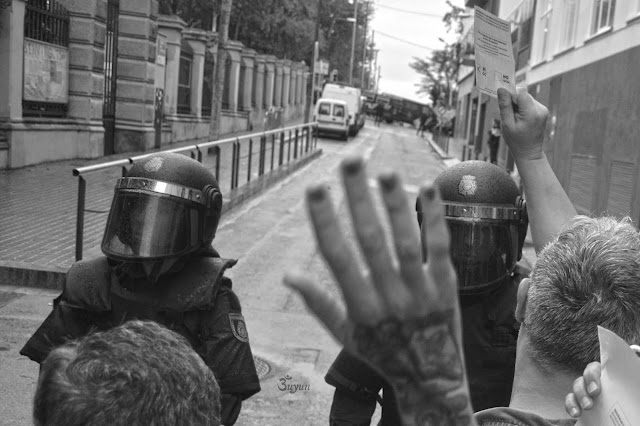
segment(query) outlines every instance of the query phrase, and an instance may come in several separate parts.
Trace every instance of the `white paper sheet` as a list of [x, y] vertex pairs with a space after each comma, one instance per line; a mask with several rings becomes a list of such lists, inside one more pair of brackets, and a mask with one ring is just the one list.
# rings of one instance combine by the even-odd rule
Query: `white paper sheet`
[[515, 64], [511, 39], [511, 28], [509, 22], [501, 19], [476, 6], [474, 22], [474, 46], [477, 87], [481, 92], [497, 98], [497, 89], [503, 87], [515, 95]]
[[624, 340], [612, 332], [602, 327], [598, 327], [602, 367], [601, 384], [601, 394], [594, 399], [594, 407], [589, 410], [585, 410], [575, 426], [634, 426], [640, 424], [640, 359]]

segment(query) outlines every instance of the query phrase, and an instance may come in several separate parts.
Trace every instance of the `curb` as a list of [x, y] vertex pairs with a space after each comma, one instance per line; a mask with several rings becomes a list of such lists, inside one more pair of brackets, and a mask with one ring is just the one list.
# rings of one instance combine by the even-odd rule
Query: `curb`
[[[68, 268], [19, 262], [5, 261], [0, 261], [0, 285], [7, 285], [21, 287], [52, 289], [62, 290]], [[317, 149], [312, 152], [291, 162], [269, 172], [260, 177], [233, 190], [223, 200], [222, 214], [240, 205], [256, 196], [322, 155], [322, 149]]]

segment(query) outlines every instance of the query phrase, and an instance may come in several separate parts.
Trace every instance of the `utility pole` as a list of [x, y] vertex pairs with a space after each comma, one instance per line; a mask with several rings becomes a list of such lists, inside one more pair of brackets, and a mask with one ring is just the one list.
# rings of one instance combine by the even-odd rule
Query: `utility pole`
[[364, 84], [365, 70], [365, 66], [367, 55], [367, 38], [368, 24], [369, 6], [369, 2], [366, 2], [366, 9], [364, 27], [364, 36], [362, 60], [361, 65], [360, 88], [363, 89], [368, 89], [367, 85]]
[[318, 0], [317, 5], [316, 19], [315, 26], [315, 34], [313, 50], [313, 55], [311, 67], [311, 82], [310, 87], [308, 91], [307, 97], [307, 101], [305, 109], [305, 118], [304, 122], [308, 124], [310, 117], [310, 113], [314, 98], [315, 92], [315, 69], [319, 54], [319, 35], [320, 19], [321, 1], [323, 0]]
[[220, 0], [220, 22], [218, 36], [218, 43], [217, 52], [214, 75], [214, 81], [212, 99], [212, 110], [210, 120], [210, 125], [209, 138], [213, 141], [219, 139], [222, 99], [224, 89], [226, 65], [226, 53], [225, 48], [228, 41], [228, 35], [231, 9], [232, 5], [232, 0]]
[[357, 20], [358, 0], [354, 0], [354, 16], [352, 36], [352, 42], [350, 60], [349, 73], [349, 77], [348, 81], [350, 86], [353, 86], [353, 76], [354, 64], [355, 48], [356, 40], [357, 24]]

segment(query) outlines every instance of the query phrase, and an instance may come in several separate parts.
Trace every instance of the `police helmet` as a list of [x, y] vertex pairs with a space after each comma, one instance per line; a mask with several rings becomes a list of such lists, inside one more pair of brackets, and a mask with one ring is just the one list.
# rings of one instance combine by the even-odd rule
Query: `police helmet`
[[221, 214], [222, 198], [218, 182], [208, 169], [197, 161], [181, 154], [169, 153], [158, 153], [145, 157], [134, 164], [125, 176], [117, 181], [115, 192], [101, 247], [104, 254], [110, 258], [127, 261], [149, 261], [180, 257], [209, 246], [214, 238]]
[[[459, 291], [464, 294], [482, 293], [500, 286], [512, 273], [521, 256], [528, 225], [528, 218], [525, 201], [520, 195], [517, 185], [504, 169], [496, 165], [482, 161], [463, 161], [442, 172], [433, 183], [439, 188], [445, 209], [445, 215], [451, 235], [451, 257], [458, 276]], [[423, 220], [419, 200], [416, 206], [419, 225]]]

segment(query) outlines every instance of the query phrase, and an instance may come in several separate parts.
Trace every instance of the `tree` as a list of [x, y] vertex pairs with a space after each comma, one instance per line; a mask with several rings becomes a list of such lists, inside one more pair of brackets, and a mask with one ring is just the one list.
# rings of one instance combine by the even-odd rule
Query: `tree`
[[[341, 69], [341, 75], [346, 76], [350, 54], [352, 24], [345, 20], [353, 16], [353, 6], [346, 0], [234, 0], [231, 11], [229, 29], [229, 37], [263, 54], [273, 54], [280, 58], [301, 61], [311, 64], [313, 48], [315, 23], [318, 5], [320, 5], [320, 35], [321, 57], [329, 59], [333, 68]], [[219, 14], [219, 1], [207, 0], [159, 0], [159, 13], [164, 14], [171, 14], [179, 16], [191, 27], [211, 30], [214, 14]], [[370, 3], [370, 8], [359, 7], [358, 22], [361, 25], [373, 15], [373, 0], [360, 0], [360, 3]], [[362, 55], [361, 43], [357, 43], [356, 59]], [[358, 40], [363, 36], [359, 33]]]
[[[460, 46], [457, 42], [453, 44], [447, 44], [445, 48], [440, 50], [434, 50], [429, 58], [424, 59], [414, 57], [412, 62], [408, 65], [422, 76], [421, 81], [418, 85], [418, 94], [428, 94], [434, 105], [438, 104], [445, 105], [452, 108], [456, 101], [457, 87], [457, 79], [460, 59], [459, 54]], [[448, 32], [453, 30], [460, 36], [463, 31], [463, 19], [466, 13], [464, 8], [457, 7], [447, 0], [450, 10], [444, 15], [443, 20]]]
[[445, 49], [433, 51], [430, 58], [425, 59], [414, 57], [409, 66], [422, 76], [421, 81], [418, 85], [418, 94], [428, 94], [434, 105], [440, 104], [451, 107], [455, 98], [457, 73], [458, 71], [458, 61], [456, 49], [450, 45]]

